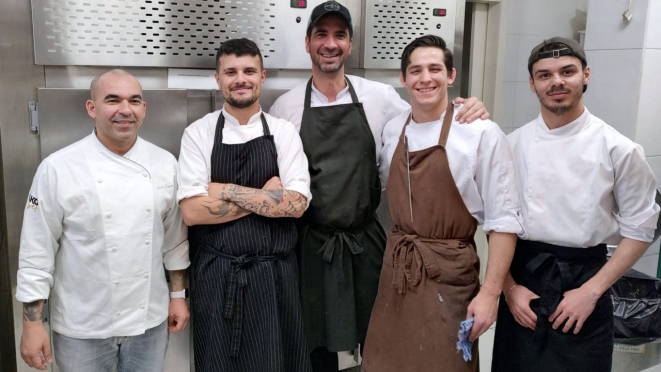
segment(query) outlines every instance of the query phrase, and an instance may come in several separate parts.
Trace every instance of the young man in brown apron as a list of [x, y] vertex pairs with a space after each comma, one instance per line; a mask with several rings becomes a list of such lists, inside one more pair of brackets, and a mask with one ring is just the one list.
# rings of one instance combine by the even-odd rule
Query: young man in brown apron
[[[508, 136], [515, 157], [526, 235], [519, 241], [501, 298], [494, 344], [492, 371], [553, 371], [602, 372], [611, 370], [613, 347], [613, 313], [612, 302], [607, 293], [608, 288], [640, 258], [652, 241], [660, 208], [655, 202], [656, 180], [646, 161], [642, 148], [593, 115], [584, 107], [582, 98], [590, 78], [590, 71], [583, 48], [574, 40], [556, 37], [543, 42], [532, 50], [528, 63], [531, 90], [536, 93], [542, 105], [539, 117]], [[611, 259], [606, 260], [607, 244], [619, 244]]]
[[223, 43], [218, 51], [216, 79], [225, 99], [224, 109], [209, 114], [190, 125], [184, 133], [180, 156], [179, 189], [178, 196], [185, 222], [189, 225], [192, 250], [192, 298], [195, 363], [195, 371], [270, 372], [310, 372], [310, 366], [304, 338], [299, 292], [297, 260], [294, 252], [297, 236], [294, 219], [302, 215], [310, 199], [308, 166], [299, 136], [292, 124], [262, 112], [258, 98], [266, 76], [260, 52], [255, 43], [247, 39], [233, 39]]
[[[472, 347], [473, 359], [466, 362], [456, 346], [461, 322], [474, 316], [474, 324], [469, 339], [474, 342], [496, 319], [498, 297], [514, 251], [517, 234], [522, 233], [513, 158], [504, 134], [494, 122], [479, 120], [469, 125], [463, 125], [453, 119], [454, 105], [448, 102], [447, 89], [456, 76], [451, 53], [441, 37], [429, 35], [416, 39], [406, 47], [403, 53], [400, 79], [411, 97], [411, 110], [390, 121], [384, 130], [381, 156], [382, 178], [386, 178], [390, 209], [395, 225], [389, 236], [381, 274], [378, 293], [372, 314], [363, 357], [363, 372], [429, 371], [433, 370], [462, 371], [476, 371], [478, 366], [476, 341]], [[489, 235], [489, 257], [485, 282], [480, 290], [479, 277], [479, 262], [473, 238], [479, 223]]]
[[[312, 61], [312, 78], [279, 98], [270, 109], [271, 114], [289, 121], [300, 128], [301, 139], [309, 162], [313, 200], [303, 218], [297, 221], [299, 234], [298, 249], [301, 271], [301, 292], [306, 335], [314, 372], [338, 371], [337, 351], [353, 350], [364, 342], [369, 320], [377, 290], [386, 237], [375, 212], [379, 204], [381, 193], [377, 164], [378, 155], [381, 148], [381, 134], [384, 124], [410, 107], [391, 86], [344, 73], [344, 63], [351, 52], [353, 29], [349, 9], [334, 1], [327, 1], [314, 8], [308, 23], [306, 45]], [[461, 120], [478, 118], [482, 115], [488, 116], [481, 102], [471, 99], [466, 102], [465, 110], [459, 112]]]

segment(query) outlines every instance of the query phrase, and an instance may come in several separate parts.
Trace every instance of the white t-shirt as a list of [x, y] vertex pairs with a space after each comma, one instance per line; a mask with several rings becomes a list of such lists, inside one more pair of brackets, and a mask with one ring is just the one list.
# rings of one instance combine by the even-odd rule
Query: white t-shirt
[[591, 247], [602, 243], [618, 244], [622, 237], [648, 242], [652, 242], [660, 207], [655, 203], [656, 183], [655, 176], [646, 161], [642, 147], [624, 136], [585, 109], [582, 115], [575, 121], [557, 129], [550, 130], [541, 116], [510, 134], [508, 138], [515, 157], [526, 233], [524, 239], [571, 247]]
[[[208, 114], [188, 126], [184, 132], [179, 159], [179, 189], [177, 193], [177, 201], [194, 196], [208, 196], [208, 185], [211, 179], [211, 154], [214, 146], [216, 126], [221, 110]], [[304, 153], [300, 137], [292, 124], [285, 120], [277, 118], [265, 113], [267, 124], [274, 139], [281, 182], [285, 189], [298, 192], [307, 198], [308, 206], [312, 198], [310, 191], [310, 179], [307, 159]], [[264, 135], [261, 117], [261, 110], [250, 118], [248, 124], [241, 126], [236, 118], [222, 110], [225, 119], [222, 144], [239, 144], [244, 143]]]
[[[351, 75], [346, 75], [352, 84], [359, 102], [363, 104], [364, 111], [375, 141], [377, 160], [382, 146], [381, 137], [383, 128], [388, 121], [410, 108], [409, 104], [401, 98], [392, 86]], [[306, 81], [278, 98], [269, 111], [271, 115], [284, 119], [294, 124], [299, 132], [304, 108], [305, 93], [307, 85]], [[351, 103], [352, 99], [348, 86], [338, 93], [334, 102], [329, 102], [326, 96], [318, 90], [313, 82], [311, 96], [311, 107], [320, 107]]]
[[[450, 170], [458, 190], [468, 210], [488, 234], [490, 231], [523, 235], [521, 208], [517, 191], [513, 157], [505, 136], [498, 125], [488, 120], [478, 120], [470, 124], [461, 124], [453, 118], [446, 147]], [[383, 188], [387, 185], [391, 161], [405, 123], [410, 114], [410, 109], [387, 123], [383, 133], [383, 146], [380, 157], [380, 175]], [[416, 123], [412, 119], [406, 129], [410, 152], [419, 151], [438, 145], [445, 111], [439, 120], [426, 123]], [[461, 105], [455, 105], [455, 112], [461, 109]]]

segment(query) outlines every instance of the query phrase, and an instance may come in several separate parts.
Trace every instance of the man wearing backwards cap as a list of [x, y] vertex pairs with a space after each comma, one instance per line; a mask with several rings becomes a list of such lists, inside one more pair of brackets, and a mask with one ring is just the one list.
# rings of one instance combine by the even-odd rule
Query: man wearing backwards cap
[[[586, 89], [591, 75], [583, 48], [574, 40], [556, 37], [545, 41], [533, 49], [528, 62], [531, 90], [536, 93], [541, 104], [541, 114], [534, 120], [508, 136], [515, 157], [526, 235], [519, 240], [501, 298], [495, 337], [492, 371], [611, 371], [613, 346], [613, 307], [606, 290], [641, 257], [652, 241], [660, 207], [654, 202], [656, 182], [653, 172], [648, 165], [642, 148], [593, 115], [584, 107], [582, 96]], [[619, 245], [610, 260], [606, 259], [606, 244]]]
[[[298, 248], [301, 277], [301, 290], [304, 324], [314, 371], [338, 371], [337, 351], [352, 350], [364, 341], [374, 300], [376, 296], [386, 240], [384, 231], [377, 219], [375, 211], [380, 202], [381, 186], [379, 179], [377, 160], [381, 147], [381, 132], [385, 123], [409, 109], [409, 105], [403, 101], [391, 86], [344, 74], [344, 63], [351, 51], [353, 31], [351, 15], [346, 7], [331, 0], [314, 7], [309, 21], [305, 41], [312, 60], [312, 79], [280, 97], [270, 109], [270, 114], [291, 122], [298, 128], [309, 163], [311, 178], [312, 202], [303, 217], [297, 222], [299, 234]], [[457, 115], [463, 121], [489, 117], [481, 104], [472, 98], [464, 104], [464, 109]]]

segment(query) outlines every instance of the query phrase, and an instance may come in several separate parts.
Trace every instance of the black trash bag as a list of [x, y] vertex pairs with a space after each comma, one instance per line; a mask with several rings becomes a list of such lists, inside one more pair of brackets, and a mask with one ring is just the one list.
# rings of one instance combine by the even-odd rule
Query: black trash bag
[[638, 345], [651, 342], [661, 338], [661, 280], [651, 277], [632, 269], [630, 270], [610, 288], [610, 295], [613, 302], [614, 328], [614, 334], [615, 342], [632, 345]]

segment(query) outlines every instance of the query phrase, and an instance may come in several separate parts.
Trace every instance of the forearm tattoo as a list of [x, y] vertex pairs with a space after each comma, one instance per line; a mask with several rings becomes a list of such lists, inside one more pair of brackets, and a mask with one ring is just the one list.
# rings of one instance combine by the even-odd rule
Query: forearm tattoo
[[223, 200], [218, 200], [211, 202], [204, 202], [203, 207], [207, 209], [209, 213], [219, 218], [224, 217], [230, 215], [239, 215], [241, 212], [246, 213], [248, 212], [246, 211], [234, 203]]
[[38, 300], [33, 302], [27, 303], [23, 303], [23, 320], [32, 322], [41, 320], [42, 316], [43, 300]]
[[170, 270], [169, 275], [171, 286], [171, 290], [174, 291], [180, 291], [186, 288], [185, 283], [185, 270], [177, 270], [175, 271], [171, 271]]
[[281, 189], [274, 190], [254, 189], [231, 184], [223, 186], [218, 197], [222, 200], [230, 201], [240, 207], [249, 211], [263, 216], [272, 217], [290, 217], [297, 216], [300, 212], [304, 210], [307, 202], [306, 198], [297, 192]]

